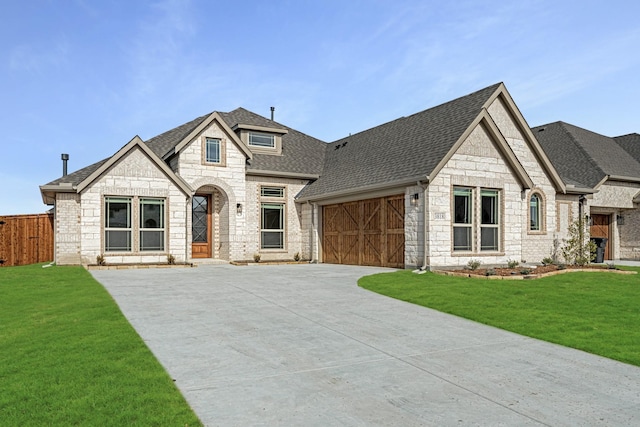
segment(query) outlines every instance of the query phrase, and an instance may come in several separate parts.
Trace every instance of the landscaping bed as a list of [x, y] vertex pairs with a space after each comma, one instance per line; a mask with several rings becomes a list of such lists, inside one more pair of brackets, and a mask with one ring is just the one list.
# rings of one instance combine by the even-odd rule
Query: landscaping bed
[[563, 265], [547, 264], [549, 265], [531, 266], [524, 265], [511, 268], [506, 267], [484, 268], [457, 270], [434, 270], [434, 273], [446, 275], [495, 279], [519, 280], [524, 279], [533, 279], [572, 272], [578, 272], [582, 271], [593, 272], [603, 272], [625, 274], [636, 274], [636, 272], [619, 270], [613, 266], [608, 265], [592, 264], [582, 266], [576, 265]]

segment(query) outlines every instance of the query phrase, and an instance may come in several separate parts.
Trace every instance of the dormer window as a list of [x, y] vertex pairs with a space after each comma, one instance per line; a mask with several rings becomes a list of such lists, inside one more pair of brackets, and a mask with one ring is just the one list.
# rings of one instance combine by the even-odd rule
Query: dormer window
[[265, 148], [275, 148], [276, 144], [275, 143], [275, 135], [262, 133], [250, 132], [249, 135], [249, 146]]
[[239, 123], [231, 128], [238, 134], [243, 143], [254, 153], [264, 155], [273, 155], [278, 156], [282, 154], [282, 142], [283, 136], [287, 134], [288, 130], [283, 128], [271, 127]]

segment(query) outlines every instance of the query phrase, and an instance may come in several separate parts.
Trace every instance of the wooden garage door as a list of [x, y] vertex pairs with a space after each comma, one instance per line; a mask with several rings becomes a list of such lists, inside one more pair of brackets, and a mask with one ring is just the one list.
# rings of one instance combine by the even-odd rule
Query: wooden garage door
[[323, 261], [327, 263], [376, 266], [404, 268], [404, 195], [393, 196], [323, 206], [323, 234], [322, 238], [323, 252]]

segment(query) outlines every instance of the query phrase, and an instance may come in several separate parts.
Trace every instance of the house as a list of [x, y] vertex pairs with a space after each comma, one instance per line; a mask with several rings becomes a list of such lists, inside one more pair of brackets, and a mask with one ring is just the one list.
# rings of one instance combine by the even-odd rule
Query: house
[[[535, 262], [555, 253], [572, 220], [581, 214], [609, 216], [610, 257], [640, 258], [638, 239], [631, 232], [621, 237], [620, 218], [625, 218], [625, 228], [639, 230], [637, 208], [640, 177], [638, 162], [637, 134], [611, 139], [571, 127], [572, 137], [563, 140], [562, 123], [531, 130], [502, 82], [430, 109], [349, 136], [329, 144], [244, 109], [207, 114], [144, 142], [137, 136], [108, 158], [41, 186], [44, 203], [54, 206], [56, 236], [55, 259], [58, 264], [91, 264], [100, 256], [108, 263], [159, 263], [173, 255], [177, 263], [198, 260], [248, 260], [259, 254], [263, 260], [292, 259], [297, 253], [304, 259], [322, 262], [410, 268], [466, 265], [473, 258], [488, 264], [500, 264], [509, 259]], [[585, 165], [597, 165], [585, 175], [583, 164], [574, 164], [579, 155]], [[613, 150], [600, 147], [602, 143], [613, 145]]]
[[[533, 128], [534, 134], [552, 161], [568, 188], [583, 195], [584, 201], [583, 213], [589, 218], [590, 237], [606, 238], [604, 260], [621, 259], [640, 259], [640, 211], [637, 206], [640, 201], [640, 135], [634, 134], [611, 138], [562, 122], [557, 122]], [[571, 207], [567, 205], [561, 205], [560, 219], [564, 220]]]

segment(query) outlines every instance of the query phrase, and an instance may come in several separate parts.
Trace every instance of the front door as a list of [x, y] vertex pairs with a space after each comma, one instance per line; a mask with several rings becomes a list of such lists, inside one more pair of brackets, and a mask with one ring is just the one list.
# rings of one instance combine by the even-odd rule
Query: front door
[[611, 253], [610, 249], [611, 245], [610, 232], [610, 215], [596, 214], [592, 214], [591, 218], [590, 237], [595, 238], [607, 238], [604, 255], [604, 260], [611, 260]]
[[212, 204], [210, 195], [195, 195], [192, 200], [192, 258], [211, 258], [212, 254], [212, 243], [211, 222]]

